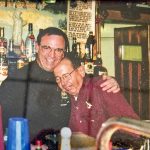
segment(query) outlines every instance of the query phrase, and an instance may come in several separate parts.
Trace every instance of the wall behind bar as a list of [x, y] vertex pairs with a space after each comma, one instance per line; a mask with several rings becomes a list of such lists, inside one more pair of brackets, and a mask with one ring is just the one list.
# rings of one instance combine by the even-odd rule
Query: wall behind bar
[[0, 7], [0, 27], [5, 27], [5, 36], [8, 40], [9, 39], [12, 37], [13, 25], [13, 17], [15, 10], [23, 12], [21, 16], [25, 25], [23, 27], [23, 33], [22, 37], [24, 41], [26, 37], [28, 32], [28, 23], [33, 23], [33, 31], [36, 37], [40, 28], [45, 28], [51, 26], [59, 27], [59, 22], [60, 20], [63, 21], [65, 20], [66, 14], [55, 14], [51, 12], [44, 10], [40, 11], [36, 9], [29, 8], [25, 9], [21, 8], [17, 8], [17, 9], [9, 7], [3, 8], [5, 7]]
[[[33, 30], [35, 37], [36, 37], [40, 28], [45, 28], [51, 26], [53, 26], [61, 28], [59, 23], [62, 22], [64, 24], [67, 18], [67, 14], [63, 13], [57, 13], [57, 14], [49, 10], [39, 10], [35, 9], [35, 4], [31, 4], [26, 7], [28, 8], [20, 8], [20, 7], [16, 9], [11, 6], [5, 7], [2, 4], [1, 6], [1, 1], [0, 4], [0, 27], [5, 27], [5, 36], [8, 40], [12, 37], [13, 25], [13, 15], [16, 10], [22, 12], [21, 18], [25, 21], [23, 22], [27, 25], [23, 26], [23, 33], [22, 37], [24, 41], [26, 37], [28, 32], [28, 28], [27, 24], [29, 23], [33, 23]], [[109, 75], [114, 76], [115, 76], [114, 55], [114, 28], [124, 27], [126, 26], [130, 26], [132, 25], [120, 24], [105, 24], [103, 29], [102, 27], [101, 30], [101, 50], [103, 62], [103, 65], [107, 68], [108, 72]]]

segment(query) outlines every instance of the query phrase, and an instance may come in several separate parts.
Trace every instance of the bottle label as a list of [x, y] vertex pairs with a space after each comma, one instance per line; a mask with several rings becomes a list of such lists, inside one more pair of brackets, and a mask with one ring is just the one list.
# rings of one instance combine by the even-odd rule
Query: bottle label
[[1, 65], [0, 68], [0, 74], [4, 76], [7, 76], [8, 74], [8, 66]]
[[23, 67], [24, 65], [24, 61], [20, 59], [20, 60], [17, 61], [17, 69], [19, 69]]
[[0, 52], [1, 54], [5, 54], [6, 52], [6, 48], [2, 46], [0, 48]]
[[86, 74], [94, 74], [94, 66], [92, 62], [86, 62], [85, 65], [85, 70]]

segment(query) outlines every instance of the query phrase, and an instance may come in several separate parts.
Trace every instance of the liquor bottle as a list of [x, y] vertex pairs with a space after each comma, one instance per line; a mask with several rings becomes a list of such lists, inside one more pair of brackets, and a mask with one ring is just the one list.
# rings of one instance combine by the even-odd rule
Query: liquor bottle
[[89, 37], [87, 38], [86, 45], [85, 47], [87, 52], [85, 52], [89, 55], [87, 55], [88, 59], [92, 59], [93, 61], [94, 56], [93, 49], [94, 45], [96, 42], [96, 40], [95, 39], [92, 31], [89, 32]]
[[59, 150], [71, 150], [71, 145], [70, 141], [72, 132], [71, 132], [70, 128], [67, 127], [63, 127], [61, 130], [60, 134], [61, 136], [61, 149]]
[[85, 73], [88, 74], [86, 75], [90, 77], [93, 76], [94, 72], [94, 68], [93, 53], [93, 45], [95, 44], [94, 35], [93, 37], [93, 32], [91, 32], [93, 31], [89, 32], [89, 37], [87, 39], [85, 46]]
[[9, 75], [14, 72], [17, 68], [17, 61], [19, 57], [14, 51], [14, 46], [13, 41], [11, 38], [9, 41], [8, 51], [7, 55], [8, 65], [8, 71]]
[[42, 145], [43, 145], [41, 140], [36, 140], [35, 145], [36, 146], [35, 150], [42, 150]]
[[108, 73], [106, 68], [104, 67], [103, 67], [102, 63], [102, 59], [99, 53], [95, 62], [94, 63], [94, 67], [95, 65], [94, 70], [94, 74], [95, 76], [102, 75], [107, 75]]
[[7, 51], [7, 40], [4, 35], [4, 27], [1, 27], [0, 30], [0, 53], [5, 53], [6, 55]]
[[79, 58], [82, 58], [81, 53], [81, 51], [80, 42], [77, 42], [77, 54]]
[[7, 76], [8, 72], [8, 64], [6, 55], [7, 53], [7, 40], [4, 35], [4, 27], [1, 27], [0, 30], [0, 74], [4, 76]]
[[85, 59], [85, 63], [84, 64], [85, 68], [85, 72], [88, 77], [93, 77], [94, 73], [94, 62], [90, 59], [91, 60], [87, 59], [89, 60]]
[[76, 37], [73, 37], [72, 48], [72, 55], [74, 58], [78, 57], [77, 48], [77, 46]]
[[4, 76], [7, 76], [8, 74], [8, 65], [7, 58], [5, 53], [0, 53], [0, 74]]
[[34, 24], [30, 23], [28, 25], [28, 34], [25, 41], [25, 53], [27, 54], [25, 54], [27, 57], [29, 61], [31, 61], [35, 60], [36, 53], [35, 50], [35, 37], [33, 33], [33, 25]]

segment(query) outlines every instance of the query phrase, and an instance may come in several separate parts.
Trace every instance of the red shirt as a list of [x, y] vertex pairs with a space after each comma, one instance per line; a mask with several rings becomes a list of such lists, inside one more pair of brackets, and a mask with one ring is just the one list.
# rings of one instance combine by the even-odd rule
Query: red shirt
[[122, 94], [120, 92], [113, 94], [115, 93], [107, 93], [106, 91], [102, 91], [102, 89], [100, 86], [101, 83], [104, 82], [100, 77], [97, 77], [93, 78], [86, 78], [84, 81], [79, 93], [77, 100], [72, 96], [71, 99], [71, 114], [69, 124], [69, 126], [73, 132], [82, 132], [90, 136], [96, 137], [97, 134], [103, 122], [105, 122], [108, 118], [116, 116], [119, 117], [128, 117], [136, 119], [140, 119], [139, 118]]

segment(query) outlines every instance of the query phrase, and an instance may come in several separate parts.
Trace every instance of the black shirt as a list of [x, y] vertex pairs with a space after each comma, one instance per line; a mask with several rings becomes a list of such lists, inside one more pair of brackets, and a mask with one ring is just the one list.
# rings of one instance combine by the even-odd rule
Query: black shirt
[[61, 106], [61, 95], [55, 80], [53, 73], [47, 72], [40, 68], [36, 61], [30, 63], [26, 66], [18, 70], [17, 70], [3, 82], [0, 88], [0, 105], [2, 105], [3, 123], [3, 128], [5, 129], [8, 125], [8, 119], [11, 117], [24, 117], [28, 119], [29, 120], [30, 136], [31, 140], [40, 130], [49, 128], [58, 129], [68, 125], [69, 118], [70, 114], [70, 103], [66, 106]]

